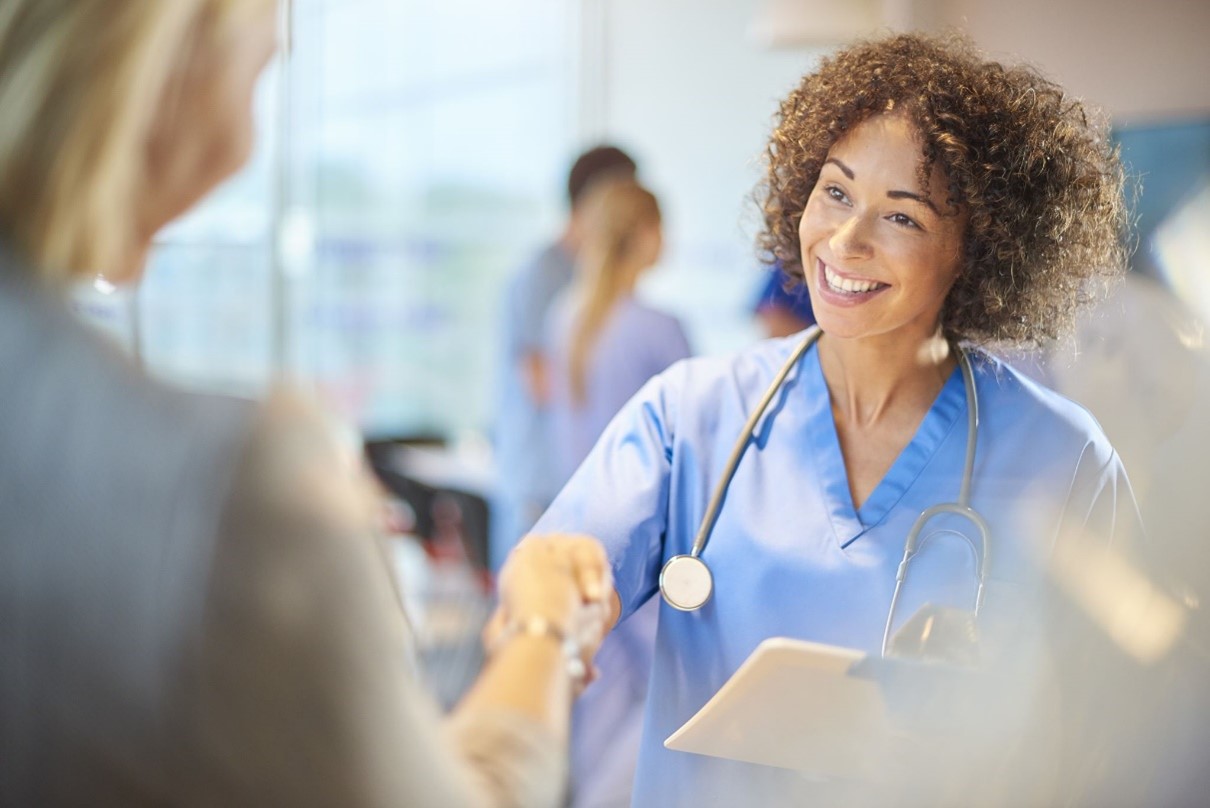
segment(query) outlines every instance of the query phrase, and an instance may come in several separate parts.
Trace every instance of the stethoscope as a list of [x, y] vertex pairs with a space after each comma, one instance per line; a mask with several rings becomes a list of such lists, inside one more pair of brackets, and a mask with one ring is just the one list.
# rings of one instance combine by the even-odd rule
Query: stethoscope
[[[659, 585], [663, 599], [673, 608], [682, 611], [693, 611], [702, 607], [713, 594], [713, 577], [708, 565], [701, 557], [710, 537], [728, 488], [744, 452], [751, 441], [758, 423], [789, 374], [822, 333], [817, 325], [812, 328], [780, 369], [746, 423], [734, 446], [722, 476], [713, 492], [689, 554], [678, 554], [668, 559], [660, 572]], [[977, 572], [978, 583], [974, 612], [977, 617], [982, 608], [990, 556], [990, 530], [984, 518], [970, 506], [970, 492], [978, 430], [978, 399], [972, 371], [967, 354], [958, 347], [957, 356], [963, 376], [968, 416], [967, 442], [963, 475], [958, 501], [933, 505], [920, 514], [905, 541], [904, 554], [897, 571], [895, 587], [888, 613], [882, 641], [882, 654], [886, 654], [897, 605], [910, 562], [917, 552], [921, 531], [930, 520], [941, 514], [955, 514], [965, 518], [975, 525], [980, 535], [981, 548], [972, 547], [978, 559]]]

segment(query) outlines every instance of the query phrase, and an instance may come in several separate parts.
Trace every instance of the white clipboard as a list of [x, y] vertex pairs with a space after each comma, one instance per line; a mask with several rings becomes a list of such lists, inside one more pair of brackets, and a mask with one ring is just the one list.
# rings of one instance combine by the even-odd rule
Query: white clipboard
[[975, 687], [983, 688], [970, 671], [904, 660], [884, 659], [858, 650], [786, 638], [765, 639], [735, 673], [697, 713], [664, 741], [667, 749], [795, 770], [814, 779], [874, 780], [894, 776], [897, 769], [914, 765], [918, 756], [962, 740], [973, 720], [983, 721], [988, 715], [972, 716], [967, 708]]
[[773, 638], [763, 641], [736, 672], [698, 712], [664, 741], [665, 748], [796, 770], [830, 777], [861, 779], [871, 777], [880, 758], [879, 749], [889, 731], [884, 701], [876, 681], [848, 677], [849, 671], [867, 655], [860, 651], [787, 638]]

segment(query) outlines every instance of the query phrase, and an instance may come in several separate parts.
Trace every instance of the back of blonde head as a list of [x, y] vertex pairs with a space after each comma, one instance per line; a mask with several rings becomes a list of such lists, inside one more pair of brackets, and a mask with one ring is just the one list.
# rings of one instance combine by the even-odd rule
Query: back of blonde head
[[156, 108], [182, 62], [191, 35], [202, 16], [263, 0], [4, 0], [0, 5], [0, 144], [0, 234], [37, 272], [63, 280], [73, 275], [128, 272], [136, 235], [135, 204], [146, 158], [145, 146]]
[[573, 402], [581, 403], [586, 399], [587, 370], [592, 349], [613, 308], [633, 287], [640, 272], [647, 268], [636, 260], [635, 249], [645, 229], [659, 226], [661, 219], [659, 205], [654, 195], [632, 179], [605, 180], [590, 192], [584, 201], [583, 240], [576, 282], [577, 310], [569, 353], [569, 376]]

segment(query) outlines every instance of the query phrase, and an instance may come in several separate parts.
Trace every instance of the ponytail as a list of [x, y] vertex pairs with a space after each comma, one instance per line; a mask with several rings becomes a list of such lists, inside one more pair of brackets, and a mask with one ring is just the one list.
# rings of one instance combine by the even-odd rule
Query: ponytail
[[577, 302], [569, 353], [569, 375], [572, 400], [578, 407], [586, 401], [588, 366], [592, 350], [613, 309], [631, 290], [639, 272], [647, 267], [637, 265], [633, 254], [636, 242], [646, 227], [660, 224], [659, 205], [654, 195], [632, 180], [608, 182], [591, 192], [592, 196], [585, 201], [585, 235], [574, 288]]

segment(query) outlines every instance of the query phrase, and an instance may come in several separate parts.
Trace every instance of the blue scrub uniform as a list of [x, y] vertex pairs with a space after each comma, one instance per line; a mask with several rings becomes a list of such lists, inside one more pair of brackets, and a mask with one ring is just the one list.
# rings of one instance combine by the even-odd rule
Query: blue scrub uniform
[[[714, 574], [714, 597], [697, 612], [678, 612], [663, 603], [633, 802], [637, 806], [789, 804], [812, 795], [811, 786], [795, 773], [666, 750], [662, 742], [708, 700], [765, 637], [787, 636], [878, 652], [906, 535], [922, 509], [958, 499], [966, 444], [966, 404], [961, 371], [955, 369], [910, 442], [860, 510], [853, 506], [817, 348], [810, 349], [770, 405], [731, 483], [704, 558]], [[689, 551], [707, 504], [744, 422], [802, 335], [760, 343], [738, 355], [682, 361], [648, 383], [620, 412], [535, 529], [587, 532], [600, 538], [609, 552], [624, 618], [657, 593], [658, 574], [666, 558]], [[1030, 381], [990, 356], [975, 352], [972, 357], [981, 415], [971, 501], [991, 525], [994, 545], [981, 630], [985, 638], [1006, 635], [1020, 622], [1040, 577], [1039, 562], [1058, 538], [1084, 529], [1109, 542], [1139, 530], [1137, 511], [1120, 461], [1093, 418], [1079, 406]], [[899, 626], [926, 602], [969, 607], [973, 601], [976, 558], [961, 534], [976, 535], [962, 519], [947, 517], [930, 522], [902, 593], [895, 623]]]

